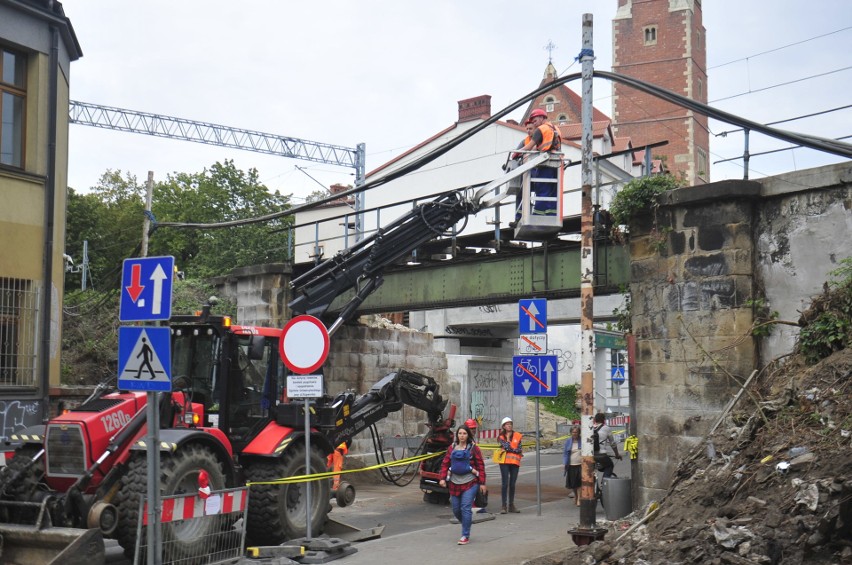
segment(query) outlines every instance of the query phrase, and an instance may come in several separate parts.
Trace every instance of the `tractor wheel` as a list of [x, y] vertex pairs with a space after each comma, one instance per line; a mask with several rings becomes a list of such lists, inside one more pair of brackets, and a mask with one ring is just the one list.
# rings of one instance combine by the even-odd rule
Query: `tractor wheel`
[[[177, 451], [174, 455], [162, 457], [159, 478], [161, 496], [182, 495], [195, 495], [198, 490], [198, 471], [205, 470], [209, 476], [209, 486], [214, 491], [226, 488], [225, 478], [221, 463], [210, 451], [202, 447], [190, 445]], [[119, 510], [119, 522], [116, 536], [126, 555], [131, 558], [135, 550], [137, 527], [140, 517], [139, 501], [147, 495], [147, 455], [143, 453], [134, 453], [129, 461], [116, 498], [116, 505]], [[220, 524], [215, 515], [186, 521], [176, 521], [162, 525], [162, 540], [171, 557], [179, 560], [183, 563], [192, 563], [194, 558], [201, 558], [216, 549], [210, 542]]]
[[[285, 541], [306, 536], [306, 489], [310, 488], [311, 537], [321, 534], [327, 520], [330, 507], [330, 495], [329, 480], [324, 480], [276, 485], [260, 484], [251, 486], [247, 522], [247, 534], [252, 543], [258, 545], [278, 545]], [[279, 459], [254, 461], [247, 466], [246, 473], [249, 482], [266, 482], [281, 478], [308, 474], [306, 470], [304, 444], [291, 446]], [[324, 472], [326, 468], [325, 461], [316, 448], [311, 448], [311, 473]]]
[[[24, 501], [30, 501], [40, 486], [44, 473], [44, 457], [30, 465], [40, 448], [33, 446], [26, 446], [17, 449], [13, 457], [3, 469], [1, 477], [2, 487], [1, 491], [3, 500]], [[36, 518], [35, 512], [27, 508], [11, 506], [4, 506], [0, 512], [0, 521], [4, 522], [23, 523], [33, 522]], [[17, 474], [26, 468], [22, 473]]]
[[20, 501], [27, 501], [38, 487], [44, 475], [44, 456], [30, 466], [30, 464], [41, 448], [33, 446], [25, 446], [17, 449], [13, 457], [8, 463], [4, 470], [5, 474], [4, 479], [10, 479], [25, 467], [29, 466], [29, 468], [8, 485], [4, 485], [5, 496]]

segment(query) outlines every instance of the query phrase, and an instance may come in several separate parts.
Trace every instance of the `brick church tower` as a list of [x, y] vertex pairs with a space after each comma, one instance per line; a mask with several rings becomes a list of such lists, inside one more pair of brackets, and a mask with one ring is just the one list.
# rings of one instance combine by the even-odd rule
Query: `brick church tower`
[[[706, 36], [702, 21], [701, 0], [618, 0], [618, 9], [613, 21], [613, 72], [643, 80], [703, 103], [707, 103]], [[690, 186], [709, 182], [709, 137], [706, 117], [613, 81], [613, 96], [614, 127], [618, 137], [631, 137], [634, 147], [667, 139], [670, 144], [651, 150], [654, 158], [661, 157], [668, 171], [677, 174], [682, 172]]]

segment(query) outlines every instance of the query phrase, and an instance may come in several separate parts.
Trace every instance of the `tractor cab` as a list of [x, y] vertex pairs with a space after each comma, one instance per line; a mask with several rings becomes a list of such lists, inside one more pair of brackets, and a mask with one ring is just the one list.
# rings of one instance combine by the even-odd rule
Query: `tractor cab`
[[545, 160], [511, 181], [509, 185], [509, 193], [517, 194], [519, 217], [515, 223], [514, 232], [514, 239], [538, 241], [551, 239], [563, 228], [563, 176], [564, 172], [562, 154], [550, 153]]
[[213, 427], [221, 429], [236, 447], [246, 444], [273, 418], [278, 391], [283, 389], [283, 367], [278, 358], [278, 341], [281, 329], [231, 325], [229, 317], [211, 316], [204, 322], [172, 319], [172, 366], [174, 390], [184, 392], [189, 403], [198, 403], [204, 407], [197, 424], [202, 427]]

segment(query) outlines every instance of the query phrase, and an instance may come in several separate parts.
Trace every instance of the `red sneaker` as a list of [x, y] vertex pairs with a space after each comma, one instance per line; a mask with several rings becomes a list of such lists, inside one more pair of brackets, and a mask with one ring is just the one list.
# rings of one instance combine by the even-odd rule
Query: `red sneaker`
[[458, 545], [467, 545], [469, 542], [470, 541], [468, 537], [461, 537], [458, 542]]

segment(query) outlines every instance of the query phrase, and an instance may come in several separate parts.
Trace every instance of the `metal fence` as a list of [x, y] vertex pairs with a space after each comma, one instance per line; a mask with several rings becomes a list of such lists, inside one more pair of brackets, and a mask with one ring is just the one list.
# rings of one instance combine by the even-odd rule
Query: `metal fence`
[[[248, 487], [213, 491], [205, 500], [197, 495], [162, 496], [162, 510], [160, 514], [162, 547], [162, 559], [156, 563], [182, 565], [209, 565], [236, 560], [244, 555], [245, 537], [245, 515], [248, 504]], [[143, 565], [147, 564], [147, 500], [140, 500], [140, 515], [134, 564]]]
[[40, 291], [41, 286], [39, 282], [35, 281], [7, 278], [0, 278], [0, 387], [37, 387], [36, 376], [36, 365], [39, 342]]

